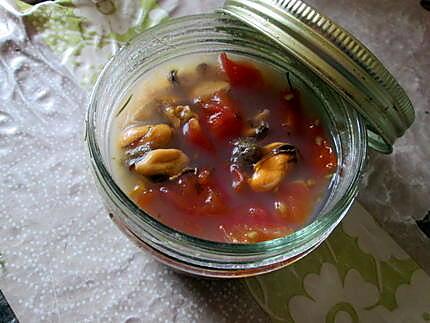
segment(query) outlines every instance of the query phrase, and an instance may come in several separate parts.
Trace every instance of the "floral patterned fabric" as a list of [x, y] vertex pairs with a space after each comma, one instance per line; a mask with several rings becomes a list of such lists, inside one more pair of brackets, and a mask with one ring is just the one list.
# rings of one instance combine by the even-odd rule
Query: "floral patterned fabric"
[[[430, 322], [430, 279], [424, 272], [376, 223], [364, 209], [357, 204], [352, 211], [324, 244], [311, 254], [288, 268], [256, 278], [247, 279], [243, 281], [259, 304], [275, 322], [426, 322]], [[163, 1], [163, 7], [154, 0], [129, 1], [113, 0], [62, 0], [38, 6], [30, 6], [20, 2], [0, 0], [0, 4], [16, 15], [22, 16], [28, 31], [34, 39], [43, 43], [52, 50], [80, 86], [88, 90], [105, 62], [126, 42], [137, 34], [167, 18], [170, 10], [178, 5], [178, 1]], [[138, 272], [139, 264], [126, 268], [131, 278]], [[60, 308], [60, 304], [47, 317], [57, 322], [55, 314]], [[19, 286], [21, 278], [18, 273], [12, 279]], [[187, 315], [178, 315], [180, 321], [187, 321]], [[6, 260], [13, 254], [5, 250]], [[199, 320], [200, 316], [192, 316], [193, 320]], [[69, 304], [61, 310], [66, 313]], [[161, 319], [163, 310], [160, 306], [159, 311]], [[124, 249], [118, 258], [124, 253], [131, 253]], [[13, 268], [21, 267], [12, 262]], [[198, 312], [198, 305], [191, 310]], [[5, 228], [14, 231], [5, 223]], [[213, 316], [211, 321], [216, 321], [217, 316]], [[139, 257], [133, 252], [133, 259]], [[146, 266], [153, 266], [146, 260]], [[102, 311], [100, 315], [108, 315]]]
[[88, 87], [94, 82], [98, 72], [107, 60], [126, 42], [142, 31], [160, 22], [168, 16], [168, 12], [176, 6], [177, 0], [165, 1], [163, 7], [159, 6], [155, 0], [134, 1], [112, 0], [60, 0], [50, 4], [41, 4], [35, 8], [18, 1], [15, 6], [24, 16], [26, 21], [39, 38], [61, 57], [62, 64], [69, 68], [81, 85]]
[[430, 278], [376, 223], [370, 214], [360, 206], [356, 204], [340, 225], [320, 247], [303, 259], [289, 267], [261, 277], [247, 279], [246, 283], [259, 303], [271, 316], [275, 322], [381, 322], [394, 323], [430, 322]]

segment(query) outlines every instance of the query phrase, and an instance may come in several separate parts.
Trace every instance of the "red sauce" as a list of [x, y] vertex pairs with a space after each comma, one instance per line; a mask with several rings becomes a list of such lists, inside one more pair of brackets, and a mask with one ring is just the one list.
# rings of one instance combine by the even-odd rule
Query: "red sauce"
[[[330, 175], [334, 172], [337, 166], [336, 156], [322, 123], [318, 118], [307, 113], [301, 105], [300, 93], [290, 87], [286, 81], [285, 90], [279, 91], [264, 79], [259, 69], [249, 62], [233, 61], [225, 54], [221, 54], [217, 76], [230, 83], [230, 89], [216, 92], [202, 100], [188, 99], [188, 103], [197, 115], [197, 121], [188, 121], [175, 130], [174, 139], [168, 146], [182, 150], [190, 159], [189, 167], [196, 168], [174, 179], [160, 182], [151, 182], [144, 186], [137, 186], [130, 196], [141, 208], [168, 226], [191, 235], [214, 241], [248, 243], [263, 241], [285, 236], [302, 226], [307, 222], [326, 191]], [[265, 120], [266, 129], [254, 143], [260, 148], [274, 142], [288, 143], [297, 149], [296, 158], [289, 165], [287, 174], [276, 188], [263, 192], [253, 190], [248, 182], [254, 170], [232, 161], [232, 153], [235, 141], [243, 137], [251, 127], [249, 122], [264, 109], [270, 112]], [[181, 88], [176, 87], [175, 92], [181, 92]]]

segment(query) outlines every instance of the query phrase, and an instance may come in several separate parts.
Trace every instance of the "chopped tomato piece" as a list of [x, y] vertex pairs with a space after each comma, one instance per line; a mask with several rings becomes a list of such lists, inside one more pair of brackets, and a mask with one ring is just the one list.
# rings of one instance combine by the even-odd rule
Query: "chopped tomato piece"
[[327, 138], [322, 124], [319, 119], [307, 119], [303, 124], [303, 134], [307, 139], [308, 143], [305, 148], [309, 151], [308, 162], [309, 160], [313, 171], [315, 175], [322, 176], [327, 175], [335, 170], [337, 166], [337, 159], [336, 154]]
[[230, 96], [228, 92], [224, 91], [219, 91], [214, 93], [214, 95], [205, 103], [213, 103], [217, 105], [230, 107], [229, 108], [234, 112], [238, 114], [240, 110], [239, 103]]
[[279, 193], [280, 202], [274, 202], [279, 204], [281, 207], [278, 209], [276, 205], [275, 206], [278, 215], [282, 218], [286, 219], [290, 222], [296, 224], [303, 224], [310, 212], [312, 207], [313, 203], [312, 193], [309, 188], [304, 181], [296, 181], [285, 184], [282, 188]]
[[[159, 191], [166, 198], [166, 202], [170, 203], [176, 208], [185, 212], [190, 213], [193, 211], [193, 203], [189, 203], [189, 200], [194, 200], [197, 196], [195, 187], [193, 186], [191, 182], [188, 178], [188, 176], [182, 176], [183, 178], [174, 183], [170, 183], [166, 185], [161, 187]], [[187, 196], [187, 199], [184, 197]]]
[[241, 118], [234, 107], [231, 100], [224, 94], [217, 94], [210, 100], [212, 101], [203, 105], [203, 112], [208, 128], [215, 137], [219, 139], [230, 139], [240, 135], [243, 125]]
[[209, 175], [200, 173], [199, 175], [190, 174], [183, 175], [177, 182], [161, 187], [160, 192], [165, 195], [167, 200], [171, 202], [175, 207], [187, 212], [194, 214], [198, 214], [202, 215], [207, 214], [218, 214], [226, 210], [226, 199], [222, 192], [213, 181], [208, 178], [204, 178]]
[[232, 110], [227, 107], [213, 107], [214, 112], [208, 117], [208, 123], [211, 129], [218, 138], [230, 138], [235, 136], [238, 132], [237, 126], [240, 125], [240, 119]]
[[210, 214], [217, 214], [221, 213], [226, 210], [226, 206], [220, 191], [216, 190], [215, 187], [206, 186], [203, 191], [201, 195], [201, 206], [197, 210], [201, 215]]
[[131, 198], [141, 207], [143, 208], [148, 206], [154, 199], [156, 194], [152, 189], [148, 189], [144, 186], [140, 185], [137, 185], [130, 194]]
[[337, 158], [335, 153], [333, 149], [328, 140], [321, 137], [317, 136], [313, 145], [312, 154], [311, 158], [315, 173], [319, 175], [327, 175], [331, 173], [336, 169], [337, 165]]
[[199, 120], [195, 118], [191, 118], [188, 122], [184, 124], [183, 129], [183, 133], [189, 142], [196, 146], [208, 151], [213, 151], [214, 147], [212, 143], [203, 131], [201, 126]]
[[240, 86], [254, 88], [260, 88], [264, 86], [263, 78], [260, 71], [256, 67], [249, 63], [239, 62], [234, 61], [228, 58], [226, 53], [220, 54], [220, 59], [222, 68], [226, 74], [232, 86]]

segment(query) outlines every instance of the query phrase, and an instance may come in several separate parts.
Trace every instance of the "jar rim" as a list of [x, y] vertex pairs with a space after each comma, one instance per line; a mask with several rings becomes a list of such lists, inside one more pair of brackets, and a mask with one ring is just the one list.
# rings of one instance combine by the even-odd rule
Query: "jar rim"
[[[162, 33], [172, 27], [187, 23], [193, 20], [208, 20], [221, 18], [236, 24], [241, 24], [237, 19], [218, 13], [186, 16], [172, 19], [160, 25], [154, 26], [138, 36], [120, 50], [104, 67], [97, 80], [90, 97], [87, 113], [85, 130], [86, 132], [85, 139], [91, 162], [92, 169], [102, 189], [107, 193], [115, 196], [114, 204], [119, 204], [128, 211], [129, 220], [134, 224], [159, 236], [188, 247], [194, 247], [199, 250], [217, 253], [230, 256], [250, 256], [264, 253], [269, 255], [274, 252], [281, 250], [289, 250], [301, 246], [305, 251], [305, 246], [309, 247], [308, 243], [313, 242], [313, 247], [318, 239], [320, 243], [336, 226], [342, 219], [346, 212], [352, 204], [358, 192], [358, 185], [366, 157], [367, 149], [367, 137], [364, 122], [356, 112], [356, 125], [358, 132], [357, 137], [360, 144], [358, 148], [361, 154], [357, 171], [345, 194], [327, 214], [322, 220], [317, 217], [310, 223], [288, 235], [277, 239], [250, 244], [227, 243], [207, 240], [178, 231], [162, 223], [140, 208], [124, 193], [111, 174], [102, 157], [101, 149], [96, 137], [95, 130], [97, 106], [97, 97], [102, 94], [101, 86], [114, 68], [118, 57], [139, 41], [150, 39], [153, 34]], [[296, 251], [299, 253], [301, 249]]]

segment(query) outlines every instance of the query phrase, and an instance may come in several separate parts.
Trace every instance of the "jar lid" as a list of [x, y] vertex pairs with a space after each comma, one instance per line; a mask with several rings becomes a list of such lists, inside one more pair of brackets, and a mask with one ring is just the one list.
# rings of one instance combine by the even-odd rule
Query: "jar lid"
[[224, 6], [221, 11], [237, 18], [268, 36], [315, 72], [356, 108], [366, 121], [368, 132], [369, 146], [378, 151], [385, 153], [390, 153], [395, 140], [403, 135], [413, 122], [415, 117], [415, 113], [411, 103], [405, 92], [380, 61], [360, 42], [347, 31], [302, 1], [298, 0], [226, 0]]

